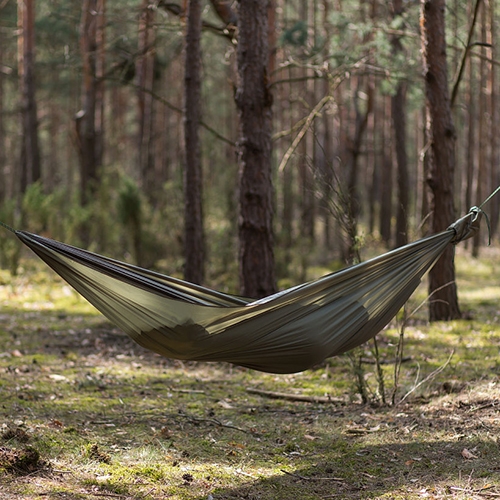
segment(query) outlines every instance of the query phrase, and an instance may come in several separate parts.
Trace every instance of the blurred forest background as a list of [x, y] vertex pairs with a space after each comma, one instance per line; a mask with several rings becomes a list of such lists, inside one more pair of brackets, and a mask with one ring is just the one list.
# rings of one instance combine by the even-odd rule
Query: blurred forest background
[[[166, 2], [162, 0], [0, 0], [0, 221], [21, 228], [182, 277], [186, 275], [186, 205], [194, 201], [185, 192], [185, 173], [191, 142], [186, 141], [189, 121], [186, 93], [189, 83], [186, 50], [189, 40], [188, 2]], [[376, 243], [379, 249], [396, 247], [424, 234], [431, 209], [428, 182], [425, 81], [423, 77], [421, 11], [426, 1], [337, 0], [275, 0], [268, 5], [266, 41], [270, 50], [265, 78], [272, 101], [272, 181], [274, 274], [280, 288], [309, 279], [318, 267], [334, 269], [354, 260], [362, 246]], [[229, 292], [238, 292], [239, 147], [237, 52], [242, 27], [237, 2], [200, 1], [201, 50], [199, 155], [202, 192], [194, 192], [202, 201], [202, 282]], [[500, 14], [493, 0], [447, 0], [445, 13], [448, 75], [452, 117], [455, 129], [454, 204], [458, 216], [480, 202], [500, 183], [498, 125], [500, 121], [497, 42]], [[16, 270], [21, 252], [10, 238], [0, 240], [0, 265]], [[492, 237], [497, 234], [499, 206], [495, 199], [489, 207]], [[469, 247], [476, 256], [487, 236], [485, 231]]]

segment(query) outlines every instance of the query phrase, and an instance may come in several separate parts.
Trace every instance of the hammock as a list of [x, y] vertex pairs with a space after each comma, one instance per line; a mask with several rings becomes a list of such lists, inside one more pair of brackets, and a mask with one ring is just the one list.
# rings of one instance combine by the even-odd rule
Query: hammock
[[251, 300], [223, 293], [144, 269], [27, 232], [11, 230], [58, 274], [108, 318], [140, 345], [166, 357], [184, 360], [228, 362], [261, 371], [273, 373], [291, 373], [306, 370], [328, 358], [345, 352], [364, 343], [376, 335], [396, 314], [419, 284], [422, 277], [439, 258], [449, 243], [455, 244], [473, 235], [478, 229], [481, 210], [475, 208], [443, 232], [424, 238], [360, 264], [258, 300]]

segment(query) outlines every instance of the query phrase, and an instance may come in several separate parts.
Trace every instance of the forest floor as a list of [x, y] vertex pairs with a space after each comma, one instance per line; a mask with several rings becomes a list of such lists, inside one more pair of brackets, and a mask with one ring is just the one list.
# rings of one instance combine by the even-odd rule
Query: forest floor
[[[371, 343], [354, 355], [365, 357], [363, 366], [370, 402], [363, 404], [356, 388], [352, 357], [335, 357], [315, 369], [292, 375], [270, 375], [224, 364], [186, 363], [164, 359], [137, 346], [106, 321], [58, 279], [30, 260], [16, 279], [0, 270], [0, 490], [2, 499], [250, 499], [421, 499], [484, 499], [500, 497], [500, 251], [489, 248], [478, 261], [461, 254], [457, 257], [458, 283], [462, 308], [471, 312], [469, 320], [427, 324], [424, 307], [405, 324], [405, 358], [395, 391], [393, 362], [401, 327], [396, 323], [378, 336], [378, 347], [381, 355], [387, 404], [381, 403]], [[266, 391], [309, 397], [311, 401], [294, 401], [257, 392]], [[426, 293], [423, 287], [411, 301], [410, 310], [419, 304]], [[390, 404], [394, 390], [396, 404]]]

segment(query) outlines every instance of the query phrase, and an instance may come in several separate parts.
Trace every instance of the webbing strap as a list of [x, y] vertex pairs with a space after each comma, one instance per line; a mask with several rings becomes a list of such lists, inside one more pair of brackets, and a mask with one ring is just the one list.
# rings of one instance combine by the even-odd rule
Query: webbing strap
[[488, 245], [492, 244], [491, 243], [491, 226], [489, 218], [486, 212], [482, 208], [485, 204], [489, 202], [500, 190], [500, 185], [478, 206], [474, 206], [470, 208], [469, 213], [474, 215], [473, 221], [474, 220], [482, 215], [484, 215], [486, 221], [488, 232]]
[[14, 233], [16, 232], [13, 228], [4, 223], [0, 221], [0, 226], [3, 227], [8, 230]]

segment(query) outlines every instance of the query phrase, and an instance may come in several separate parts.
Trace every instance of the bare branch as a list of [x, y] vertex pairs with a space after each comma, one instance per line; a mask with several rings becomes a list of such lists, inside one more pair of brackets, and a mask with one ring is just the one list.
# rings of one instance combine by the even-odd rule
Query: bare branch
[[476, 3], [473, 16], [469, 30], [467, 42], [463, 52], [461, 61], [452, 91], [451, 95], [450, 106], [453, 107], [455, 101], [458, 93], [458, 90], [465, 66], [468, 54], [473, 45], [471, 42], [478, 15], [479, 7], [481, 3], [481, 0], [476, 0]]
[[332, 398], [328, 396], [324, 397], [314, 396], [297, 395], [293, 394], [270, 391], [262, 390], [254, 388], [247, 388], [246, 390], [248, 393], [255, 394], [267, 397], [274, 399], [281, 399], [290, 401], [305, 402], [326, 404], [337, 403], [343, 403], [344, 401], [338, 398]]
[[282, 172], [286, 166], [289, 160], [299, 144], [314, 120], [319, 114], [321, 110], [329, 101], [333, 99], [330, 95], [326, 95], [321, 99], [311, 111], [307, 117], [301, 129], [284, 155], [280, 163], [278, 170], [280, 172]]

